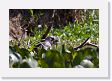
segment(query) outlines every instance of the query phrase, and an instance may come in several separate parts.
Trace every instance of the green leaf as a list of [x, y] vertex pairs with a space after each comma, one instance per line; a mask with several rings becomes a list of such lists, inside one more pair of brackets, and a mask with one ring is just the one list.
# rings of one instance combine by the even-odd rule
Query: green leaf
[[24, 63], [20, 64], [20, 68], [31, 68], [29, 64], [26, 62], [22, 62]]
[[80, 64], [81, 61], [85, 59], [85, 57], [90, 56], [92, 56], [92, 60], [91, 58], [93, 64], [97, 67], [98, 67], [99, 62], [99, 58], [97, 58], [98, 49], [97, 51], [96, 48], [90, 47], [83, 47], [83, 48], [75, 52], [75, 57], [73, 61], [73, 65], [75, 66]]
[[60, 66], [60, 68], [64, 67], [64, 61], [63, 56], [64, 55], [60, 54], [61, 53], [56, 50], [50, 50], [46, 52], [46, 55], [45, 62], [48, 64], [49, 68], [59, 68]]

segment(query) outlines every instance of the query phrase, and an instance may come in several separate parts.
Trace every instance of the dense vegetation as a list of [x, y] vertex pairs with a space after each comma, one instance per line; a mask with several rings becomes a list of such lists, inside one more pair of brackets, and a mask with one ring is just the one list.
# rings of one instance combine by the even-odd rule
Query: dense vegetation
[[12, 68], [98, 68], [99, 66], [99, 49], [98, 45], [99, 41], [99, 10], [95, 9], [88, 10], [82, 9], [73, 9], [75, 10], [69, 9], [41, 9], [43, 10], [35, 9], [10, 9], [9, 12], [9, 33], [10, 37], [9, 44], [9, 67]]

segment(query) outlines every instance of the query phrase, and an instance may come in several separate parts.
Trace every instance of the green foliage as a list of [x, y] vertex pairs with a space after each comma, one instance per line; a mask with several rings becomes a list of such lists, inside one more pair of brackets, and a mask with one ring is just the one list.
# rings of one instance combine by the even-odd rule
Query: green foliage
[[[29, 54], [29, 52], [25, 52], [26, 53], [22, 55], [20, 54], [21, 55], [23, 60], [22, 61], [21, 63], [19, 62], [17, 63], [16, 63], [12, 66], [16, 68], [18, 67], [23, 68], [27, 67], [25, 68], [29, 68], [33, 67], [31, 66], [33, 63], [37, 63], [33, 65], [37, 65], [37, 64], [39, 65], [34, 67], [50, 68], [71, 68], [81, 64], [81, 63], [83, 60], [88, 58], [94, 65], [94, 68], [98, 68], [99, 67], [99, 63], [98, 52], [99, 54], [98, 48], [92, 47], [90, 47], [86, 46], [79, 50], [75, 51], [72, 46], [68, 47], [65, 47], [63, 44], [60, 48], [60, 49], [57, 48], [46, 51], [43, 49], [41, 49], [39, 53], [39, 50], [37, 55], [37, 53], [35, 54], [31, 57], [32, 54], [31, 53]], [[32, 58], [30, 59], [33, 59], [29, 62], [31, 62], [31, 64], [28, 63], [28, 59]], [[30, 57], [27, 57], [27, 53], [29, 56]], [[15, 49], [17, 48], [13, 47], [11, 47]], [[23, 51], [22, 49], [20, 53]], [[33, 62], [33, 60], [35, 61], [37, 62]], [[20, 66], [18, 66], [18, 64], [19, 63]], [[24, 50], [26, 51], [26, 49]], [[37, 57], [39, 58], [36, 58]]]
[[[74, 47], [76, 47], [82, 43], [89, 37], [90, 37], [90, 42], [98, 45], [99, 43], [98, 39], [99, 39], [99, 20], [98, 10], [88, 10], [85, 15], [83, 12], [81, 12], [82, 16], [82, 17], [86, 18], [81, 21], [76, 20], [74, 23], [70, 23], [63, 27], [58, 27], [52, 28], [48, 35], [49, 36], [58, 36], [60, 40], [59, 41], [57, 44], [53, 44], [51, 49], [46, 50], [41, 46], [37, 46], [38, 44], [43, 43], [41, 40], [42, 35], [44, 34], [47, 28], [45, 24], [44, 27], [40, 28], [35, 28], [33, 32], [34, 32], [34, 36], [33, 37], [29, 36], [20, 40], [21, 41], [14, 41], [16, 40], [9, 41], [9, 56], [10, 54], [9, 64], [11, 68], [99, 68], [99, 49], [98, 47], [90, 46], [84, 46], [81, 48], [77, 50], [74, 50]], [[29, 13], [35, 20], [38, 16], [35, 15], [33, 10], [31, 9], [30, 8]], [[40, 15], [42, 15], [45, 13], [40, 12]]]

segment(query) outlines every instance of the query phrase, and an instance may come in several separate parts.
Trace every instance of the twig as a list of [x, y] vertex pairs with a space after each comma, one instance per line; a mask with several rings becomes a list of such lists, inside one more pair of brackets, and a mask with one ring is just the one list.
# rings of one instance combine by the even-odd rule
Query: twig
[[83, 46], [89, 45], [90, 46], [97, 47], [98, 49], [99, 46], [91, 43], [87, 43]]
[[50, 26], [49, 26], [45, 33], [45, 35], [44, 33], [41, 39], [45, 39], [50, 31], [52, 27]]
[[82, 44], [74, 48], [74, 50], [78, 50], [78, 49], [83, 47], [87, 45], [92, 46], [98, 48], [98, 45], [93, 44], [88, 42], [89, 38], [87, 38]]
[[74, 48], [74, 50], [79, 50], [77, 49], [81, 48], [86, 44], [90, 37], [88, 38], [80, 45]]

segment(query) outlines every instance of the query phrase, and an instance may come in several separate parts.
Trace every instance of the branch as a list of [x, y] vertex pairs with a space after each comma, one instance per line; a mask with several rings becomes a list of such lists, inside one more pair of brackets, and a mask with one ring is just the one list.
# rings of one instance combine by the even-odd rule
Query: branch
[[45, 35], [44, 33], [41, 39], [45, 39], [50, 31], [52, 27], [50, 26], [49, 26], [45, 33]]
[[98, 49], [99, 46], [91, 43], [87, 43], [83, 46], [89, 45], [90, 46], [97, 47]]
[[74, 48], [74, 50], [79, 50], [77, 49], [81, 48], [86, 44], [90, 37], [88, 38], [80, 45]]
[[98, 48], [98, 45], [93, 44], [88, 42], [89, 38], [87, 38], [82, 44], [74, 48], [74, 50], [78, 50], [78, 49], [83, 47], [87, 45], [92, 46]]

